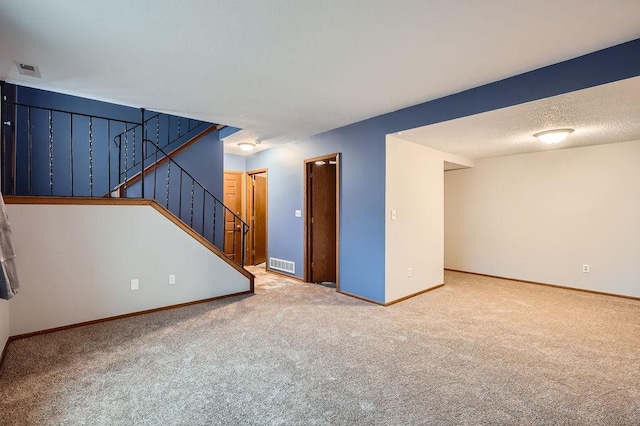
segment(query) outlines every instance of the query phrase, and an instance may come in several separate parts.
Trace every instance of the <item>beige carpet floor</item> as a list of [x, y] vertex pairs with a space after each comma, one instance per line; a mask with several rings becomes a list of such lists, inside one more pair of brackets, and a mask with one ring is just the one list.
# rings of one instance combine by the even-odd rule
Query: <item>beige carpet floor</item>
[[307, 425], [517, 424], [526, 425], [640, 425], [640, 302], [452, 272], [446, 272], [446, 286], [387, 308], [338, 294], [332, 289], [260, 273], [255, 294], [53, 333], [12, 342], [0, 371], [0, 425], [179, 425], [240, 424]]

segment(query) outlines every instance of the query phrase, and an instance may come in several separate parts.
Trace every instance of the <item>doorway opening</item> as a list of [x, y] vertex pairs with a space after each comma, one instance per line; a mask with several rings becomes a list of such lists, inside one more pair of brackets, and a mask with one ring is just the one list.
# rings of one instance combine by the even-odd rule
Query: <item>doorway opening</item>
[[265, 263], [267, 258], [267, 222], [268, 178], [267, 169], [260, 169], [247, 172], [246, 192], [247, 220], [249, 227], [249, 231], [247, 235], [246, 257], [247, 261], [247, 265], [259, 265]]
[[304, 266], [306, 282], [321, 283], [334, 283], [337, 291], [339, 288], [339, 222], [340, 162], [340, 153], [336, 153], [304, 160], [305, 176], [305, 248]]

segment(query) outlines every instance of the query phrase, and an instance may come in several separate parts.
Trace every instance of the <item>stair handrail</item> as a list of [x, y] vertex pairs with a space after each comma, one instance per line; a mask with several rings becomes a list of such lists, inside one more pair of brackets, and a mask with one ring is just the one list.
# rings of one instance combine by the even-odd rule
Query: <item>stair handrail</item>
[[[236, 262], [243, 266], [244, 266], [245, 256], [245, 237], [249, 230], [249, 225], [237, 214], [230, 209], [219, 199], [204, 185], [183, 168], [170, 154], [166, 152], [153, 141], [144, 137], [141, 142], [151, 144], [156, 151], [161, 153], [169, 162], [174, 164], [180, 171], [190, 178], [193, 183], [203, 190], [205, 194], [209, 196], [218, 204], [223, 207], [225, 212], [231, 213], [233, 217], [234, 227], [238, 220], [240, 223], [237, 227], [242, 229], [242, 237], [241, 241], [242, 247], [241, 258], [241, 262]], [[154, 173], [156, 173], [158, 160], [154, 160]], [[156, 200], [155, 193], [156, 186], [154, 183], [154, 193], [152, 198]], [[168, 195], [165, 207], [169, 209]], [[142, 198], [145, 198], [144, 190], [143, 188]], [[193, 188], [192, 190], [192, 205], [193, 203]], [[193, 223], [188, 225], [193, 229]], [[144, 180], [144, 174], [140, 178]], [[235, 238], [234, 240], [234, 252], [235, 250]], [[214, 213], [214, 224], [215, 222], [215, 211]], [[215, 239], [215, 228], [214, 230], [214, 241]], [[193, 216], [193, 210], [190, 215]], [[215, 245], [215, 241], [211, 242]], [[202, 236], [206, 238], [203, 234]]]

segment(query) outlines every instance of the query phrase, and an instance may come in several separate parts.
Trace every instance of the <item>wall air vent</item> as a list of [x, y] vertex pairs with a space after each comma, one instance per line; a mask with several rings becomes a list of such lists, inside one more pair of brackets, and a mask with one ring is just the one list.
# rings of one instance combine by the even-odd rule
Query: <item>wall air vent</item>
[[269, 258], [269, 268], [272, 269], [281, 271], [293, 274], [295, 274], [295, 263], [291, 261], [283, 260], [275, 258]]
[[19, 73], [21, 75], [31, 76], [32, 77], [39, 78], [41, 77], [39, 69], [37, 66], [23, 63], [15, 62]]

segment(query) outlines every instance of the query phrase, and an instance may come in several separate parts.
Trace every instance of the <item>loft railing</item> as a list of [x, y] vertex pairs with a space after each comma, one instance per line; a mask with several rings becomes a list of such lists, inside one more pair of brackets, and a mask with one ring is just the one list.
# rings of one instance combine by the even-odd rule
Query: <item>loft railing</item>
[[[6, 101], [3, 97], [3, 144], [3, 168], [9, 168], [11, 172], [2, 174], [11, 178], [3, 180], [3, 193], [8, 195], [65, 196], [102, 196], [119, 183], [117, 149], [113, 149], [110, 143], [111, 135], [123, 128], [133, 127], [140, 124], [124, 120]], [[4, 134], [9, 126], [11, 138]]]
[[[231, 211], [203, 185], [168, 155], [166, 150], [199, 133], [188, 135], [202, 129], [203, 122], [193, 120], [182, 122], [185, 127], [172, 133], [170, 118], [165, 139], [159, 129], [163, 119], [161, 113], [144, 120], [145, 112], [141, 109], [141, 118], [138, 122], [19, 103], [7, 98], [3, 82], [1, 139], [2, 159], [2, 191], [6, 195], [100, 197], [121, 196], [132, 198], [153, 198], [237, 263], [244, 266], [245, 236], [249, 228], [236, 212]], [[122, 192], [114, 193], [129, 173], [139, 175], [139, 179]], [[146, 138], [151, 124], [155, 124], [155, 141]]]

